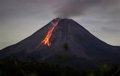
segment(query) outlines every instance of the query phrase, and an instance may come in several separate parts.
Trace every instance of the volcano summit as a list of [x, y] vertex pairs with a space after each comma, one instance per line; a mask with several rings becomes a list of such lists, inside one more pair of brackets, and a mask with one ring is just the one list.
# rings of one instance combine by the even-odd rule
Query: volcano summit
[[119, 58], [120, 60], [120, 47], [118, 46], [112, 46], [100, 40], [93, 35], [89, 32], [83, 27], [72, 19], [64, 19], [56, 18], [50, 22], [45, 26], [41, 29], [39, 30], [29, 37], [14, 45], [8, 47], [0, 51], [0, 58], [15, 57], [21, 60], [27, 60], [31, 58], [37, 60], [37, 61], [44, 60], [50, 63], [58, 64], [63, 65], [72, 66], [76, 66], [76, 67], [84, 65], [98, 65], [102, 63], [112, 64], [116, 63], [120, 63]]

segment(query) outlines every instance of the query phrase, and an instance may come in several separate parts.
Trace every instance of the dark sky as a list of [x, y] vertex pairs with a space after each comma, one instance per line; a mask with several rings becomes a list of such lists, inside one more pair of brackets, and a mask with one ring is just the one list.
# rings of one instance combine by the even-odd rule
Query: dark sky
[[29, 36], [36, 31], [48, 23], [48, 22], [57, 17], [71, 18], [78, 22], [79, 23], [93, 34], [99, 38], [100, 39], [112, 45], [120, 45], [120, 0], [0, 0], [0, 49], [1, 49], [9, 45], [16, 43]]

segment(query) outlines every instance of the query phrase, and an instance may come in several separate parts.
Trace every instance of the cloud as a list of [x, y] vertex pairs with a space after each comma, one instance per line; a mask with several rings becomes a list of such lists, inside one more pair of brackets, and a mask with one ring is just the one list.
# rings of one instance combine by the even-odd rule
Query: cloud
[[101, 30], [105, 31], [103, 32], [114, 33], [120, 33], [120, 29], [116, 28], [114, 28], [102, 27]]

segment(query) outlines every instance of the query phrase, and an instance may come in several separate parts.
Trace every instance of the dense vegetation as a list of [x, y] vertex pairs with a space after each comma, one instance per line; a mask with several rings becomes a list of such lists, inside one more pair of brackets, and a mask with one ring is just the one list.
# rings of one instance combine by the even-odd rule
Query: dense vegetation
[[120, 76], [120, 66], [115, 65], [110, 67], [111, 66], [109, 66], [105, 64], [104, 64], [100, 66], [98, 67], [100, 68], [89, 70], [91, 69], [87, 70], [89, 69], [83, 70], [76, 70], [69, 67], [60, 67], [59, 65], [55, 65], [49, 64], [46, 62], [29, 61], [23, 61], [25, 62], [15, 59], [2, 59], [4, 60], [0, 60], [0, 76]]

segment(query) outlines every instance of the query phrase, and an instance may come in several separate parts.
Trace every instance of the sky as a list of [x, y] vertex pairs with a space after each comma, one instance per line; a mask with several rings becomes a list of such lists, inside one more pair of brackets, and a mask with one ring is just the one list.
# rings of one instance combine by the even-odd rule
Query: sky
[[94, 35], [103, 41], [111, 45], [118, 46], [120, 46], [120, 0], [0, 0], [0, 49], [2, 49], [6, 47], [14, 44], [26, 38], [38, 30], [52, 20], [57, 17], [68, 18], [70, 18], [74, 20], [80, 24], [84, 27]]

